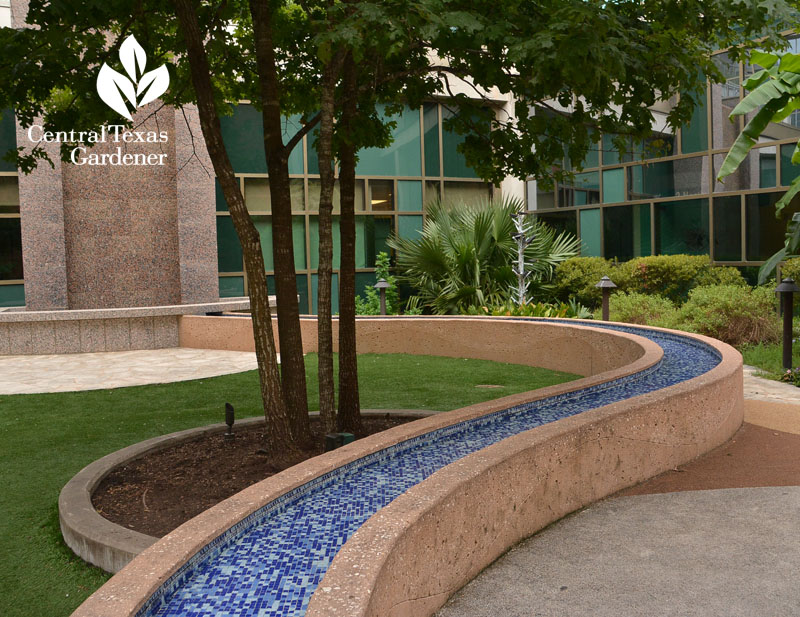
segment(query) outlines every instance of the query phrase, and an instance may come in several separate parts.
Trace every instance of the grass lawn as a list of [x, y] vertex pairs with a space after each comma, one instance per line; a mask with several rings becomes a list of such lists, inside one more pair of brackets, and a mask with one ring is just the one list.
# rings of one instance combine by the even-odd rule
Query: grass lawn
[[[756, 367], [763, 371], [764, 376], [774, 379], [779, 379], [784, 372], [782, 364], [782, 344], [759, 344], [755, 345], [742, 346], [739, 349], [744, 359], [744, 364]], [[800, 366], [800, 342], [793, 343], [792, 358], [792, 366], [796, 367]]]
[[[0, 497], [0, 614], [4, 617], [67, 617], [83, 600], [108, 579], [109, 575], [80, 561], [62, 542], [58, 522], [57, 499], [62, 486], [85, 465], [117, 449], [161, 434], [222, 421], [225, 401], [233, 403], [239, 418], [262, 414], [256, 372], [250, 372], [180, 383], [72, 393], [0, 396], [0, 464], [3, 470]], [[369, 354], [359, 357], [360, 393], [362, 408], [447, 410], [575, 379], [575, 375], [509, 364], [425, 356]], [[316, 354], [307, 356], [310, 409], [317, 409]], [[483, 384], [499, 385], [503, 388], [476, 388]]]

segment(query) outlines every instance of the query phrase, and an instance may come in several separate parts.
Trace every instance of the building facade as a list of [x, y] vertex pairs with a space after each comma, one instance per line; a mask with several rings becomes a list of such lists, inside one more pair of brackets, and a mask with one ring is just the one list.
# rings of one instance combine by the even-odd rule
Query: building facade
[[[583, 254], [623, 260], [654, 254], [709, 254], [714, 262], [754, 269], [783, 245], [786, 220], [775, 220], [773, 206], [798, 172], [789, 160], [800, 135], [798, 112], [779, 124], [771, 125], [743, 165], [722, 184], [715, 181], [721, 162], [747, 118], [729, 122], [728, 114], [744, 95], [742, 83], [754, 68], [734, 62], [723, 52], [714, 57], [728, 81], [709, 86], [690, 124], [672, 132], [665, 124], [670, 102], [654, 109], [653, 136], [643, 144], [629, 143], [622, 151], [615, 136], [605, 135], [579, 166], [565, 159], [564, 166], [575, 171], [574, 180], [548, 189], [509, 178], [497, 189], [477, 178], [457, 150], [462, 138], [443, 127], [449, 109], [439, 101], [396, 115], [391, 147], [361, 151], [357, 168], [356, 257], [358, 291], [374, 284], [375, 255], [388, 249], [386, 239], [392, 234], [415, 238], [424, 225], [426, 204], [435, 199], [468, 201], [502, 195], [524, 198], [528, 211], [554, 226], [580, 235]], [[146, 129], [165, 133], [167, 139], [161, 144], [125, 144], [125, 154], [164, 157], [168, 164], [146, 167], [76, 165], [59, 161], [57, 144], [45, 145], [55, 165], [44, 164], [27, 176], [0, 160], [0, 307], [25, 307], [29, 310], [100, 308], [201, 303], [248, 294], [241, 249], [193, 113], [162, 109], [155, 114], [133, 116]], [[272, 285], [271, 212], [260, 114], [246, 102], [233, 107], [233, 114], [222, 119], [223, 136], [248, 209], [261, 235], [268, 280]], [[295, 261], [301, 313], [316, 313], [317, 297], [319, 171], [311, 134], [301, 141], [290, 157]], [[0, 118], [0, 151], [32, 146], [31, 135], [7, 110]], [[337, 305], [338, 220], [335, 194], [334, 219], [334, 311]], [[8, 0], [0, 0], [0, 25], [24, 26], [14, 21]], [[494, 93], [491, 102], [506, 114], [514, 108], [512, 97]], [[286, 118], [284, 131], [290, 136], [298, 127], [296, 118]], [[111, 154], [112, 144], [97, 144], [91, 152]], [[798, 210], [799, 199], [787, 209], [787, 216]]]

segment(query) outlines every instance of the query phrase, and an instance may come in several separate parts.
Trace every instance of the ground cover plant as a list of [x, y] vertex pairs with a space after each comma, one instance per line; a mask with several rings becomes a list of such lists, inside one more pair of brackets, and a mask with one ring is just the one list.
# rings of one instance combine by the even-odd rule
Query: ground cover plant
[[[252, 372], [180, 383], [72, 393], [0, 396], [0, 464], [3, 470], [3, 489], [0, 493], [0, 614], [4, 617], [66, 617], [109, 576], [79, 560], [62, 542], [58, 525], [57, 498], [62, 486], [81, 468], [104, 455], [141, 440], [179, 430], [222, 421], [225, 401], [235, 405], [237, 418], [263, 415], [257, 373]], [[521, 366], [473, 360], [397, 355], [367, 355], [359, 357], [359, 369], [363, 376], [361, 397], [365, 408], [385, 408], [450, 409], [569, 380], [577, 376]], [[310, 353], [306, 360], [310, 407], [316, 408], [316, 356]], [[476, 388], [487, 384], [503, 386], [497, 389]]]

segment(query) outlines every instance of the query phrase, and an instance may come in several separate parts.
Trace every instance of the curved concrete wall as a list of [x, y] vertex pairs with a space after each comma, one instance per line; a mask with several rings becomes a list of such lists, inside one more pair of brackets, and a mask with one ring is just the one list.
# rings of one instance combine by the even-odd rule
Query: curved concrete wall
[[[541, 322], [536, 324], [535, 333], [530, 330], [531, 322], [492, 319], [491, 326], [483, 318], [358, 318], [357, 323], [357, 344], [359, 353], [401, 353], [464, 357], [521, 364], [574, 373], [584, 376], [594, 375], [629, 364], [643, 354], [641, 343], [606, 330], [585, 329], [591, 322], [575, 322], [577, 327], [565, 327], [560, 324]], [[180, 346], [196, 348], [254, 351], [252, 320], [239, 317], [211, 317], [186, 315], [181, 318], [179, 328]], [[304, 352], [317, 352], [317, 320], [310, 318], [301, 320], [302, 336]], [[338, 348], [338, 323], [334, 322], [334, 347]], [[272, 320], [277, 343], [277, 321]]]
[[428, 617], [444, 604], [448, 598], [514, 544], [577, 509], [694, 458], [727, 441], [741, 424], [743, 413], [741, 358], [735, 350], [717, 341], [704, 338], [724, 355], [721, 364], [705, 375], [670, 388], [563, 419], [510, 438], [452, 463], [402, 495], [367, 521], [339, 551], [312, 598], [305, 617], [344, 615], [351, 617]]
[[[429, 615], [453, 592], [515, 542], [576, 508], [694, 457], [726, 440], [742, 420], [741, 356], [729, 346], [703, 338], [719, 350], [724, 359], [715, 369], [691, 381], [540, 427], [501, 442], [446, 467], [378, 512], [344, 545], [312, 600], [308, 616]], [[545, 340], [582, 343], [594, 350], [584, 370], [614, 367], [574, 382], [480, 404], [406, 424], [313, 459], [255, 485], [203, 513], [151, 546], [92, 596], [74, 613], [75, 617], [133, 616], [145, 600], [196, 552], [243, 518], [286, 492], [348, 462], [420, 434], [521, 403], [585, 387], [646, 369], [661, 360], [662, 349], [648, 340], [628, 334], [590, 329], [591, 322], [563, 324], [517, 322], [501, 319], [391, 318], [366, 320], [370, 327], [359, 326], [359, 343], [366, 336], [362, 352], [381, 343], [381, 351], [409, 351], [445, 354], [448, 337], [453, 350], [476, 349], [477, 357], [525, 357], [526, 348]], [[562, 348], [550, 347], [548, 362], [579, 362]]]

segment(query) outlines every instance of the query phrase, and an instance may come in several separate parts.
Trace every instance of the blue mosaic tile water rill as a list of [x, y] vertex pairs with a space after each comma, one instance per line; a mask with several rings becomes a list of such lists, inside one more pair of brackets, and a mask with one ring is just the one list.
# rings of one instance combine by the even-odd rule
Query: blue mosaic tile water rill
[[339, 549], [369, 517], [413, 486], [451, 462], [515, 434], [578, 413], [680, 383], [704, 373], [718, 364], [721, 356], [709, 346], [679, 335], [600, 323], [595, 326], [641, 335], [663, 347], [664, 359], [651, 369], [607, 383], [518, 406], [422, 435], [350, 463], [296, 489], [254, 513], [211, 543], [174, 574], [138, 612], [138, 617], [299, 617], [304, 615], [311, 596]]

